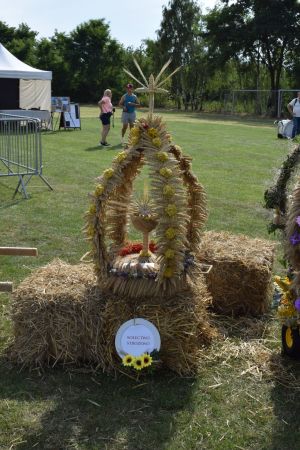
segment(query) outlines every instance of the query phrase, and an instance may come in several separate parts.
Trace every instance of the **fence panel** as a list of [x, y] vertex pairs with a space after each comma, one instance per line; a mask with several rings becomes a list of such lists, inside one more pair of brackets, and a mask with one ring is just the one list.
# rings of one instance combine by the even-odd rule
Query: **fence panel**
[[50, 189], [53, 189], [42, 174], [42, 155], [41, 132], [41, 123], [39, 119], [6, 114], [0, 112], [0, 163], [0, 177], [9, 176], [14, 176], [18, 177], [18, 184], [14, 194], [14, 197], [20, 189], [25, 198], [28, 198], [26, 187], [32, 176], [37, 175], [45, 182]]

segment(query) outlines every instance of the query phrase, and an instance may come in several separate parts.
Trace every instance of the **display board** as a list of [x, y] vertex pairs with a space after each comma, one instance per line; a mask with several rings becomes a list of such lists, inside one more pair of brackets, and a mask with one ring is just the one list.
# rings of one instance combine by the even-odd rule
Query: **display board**
[[77, 128], [81, 129], [80, 111], [80, 107], [78, 103], [70, 103], [69, 107], [70, 105], [69, 111], [63, 111], [61, 112], [59, 128], [63, 128], [67, 129], [72, 128]]
[[51, 97], [51, 111], [54, 112], [61, 112], [70, 111], [70, 97]]

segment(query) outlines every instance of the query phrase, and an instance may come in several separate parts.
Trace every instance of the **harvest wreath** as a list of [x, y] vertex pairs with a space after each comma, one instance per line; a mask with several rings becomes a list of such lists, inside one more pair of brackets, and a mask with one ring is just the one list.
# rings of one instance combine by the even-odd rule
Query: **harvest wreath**
[[[129, 148], [117, 154], [111, 168], [105, 170], [97, 180], [95, 191], [90, 195], [91, 204], [86, 216], [86, 235], [92, 243], [92, 254], [100, 284], [112, 277], [126, 275], [114, 267], [117, 257], [122, 255], [122, 249], [128, 244], [127, 233], [130, 217], [134, 225], [138, 219], [155, 221], [155, 242], [157, 270], [154, 278], [157, 282], [155, 288], [158, 293], [161, 289], [171, 291], [178, 288], [193, 261], [193, 253], [200, 243], [202, 227], [206, 219], [206, 200], [204, 190], [191, 170], [190, 159], [183, 155], [179, 147], [171, 144], [171, 139], [160, 117], [150, 115], [145, 119], [138, 120], [130, 133]], [[149, 165], [150, 193], [152, 201], [151, 211], [149, 217], [132, 207], [132, 199], [133, 181], [144, 164]], [[148, 248], [140, 255], [147, 257]], [[111, 241], [110, 245], [107, 244], [107, 239]]]

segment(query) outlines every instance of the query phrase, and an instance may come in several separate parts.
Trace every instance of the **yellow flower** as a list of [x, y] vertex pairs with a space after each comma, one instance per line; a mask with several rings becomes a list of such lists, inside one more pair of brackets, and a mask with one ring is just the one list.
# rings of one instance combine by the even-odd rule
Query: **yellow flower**
[[168, 178], [172, 177], [172, 170], [168, 168], [164, 168], [166, 167], [162, 168], [161, 168], [159, 172], [160, 174], [161, 175], [166, 178]]
[[280, 305], [278, 308], [278, 315], [281, 317], [291, 317], [295, 315], [296, 315], [296, 309], [291, 305]]
[[175, 254], [174, 250], [170, 249], [167, 249], [164, 254], [167, 259], [173, 259], [175, 255]]
[[103, 174], [104, 178], [106, 179], [110, 179], [114, 174], [114, 170], [111, 168], [107, 169], [106, 169]]
[[87, 229], [87, 235], [89, 236], [93, 236], [95, 232], [95, 228], [91, 225], [89, 225]]
[[173, 196], [175, 194], [175, 190], [171, 185], [167, 184], [166, 184], [163, 189], [163, 195], [168, 196]]
[[173, 276], [173, 269], [169, 267], [168, 266], [165, 270], [163, 275], [165, 276], [163, 277], [170, 278]]
[[152, 139], [152, 144], [156, 147], [158, 148], [161, 147], [161, 140], [158, 136], [157, 138]]
[[288, 277], [282, 278], [280, 276], [276, 276], [274, 277], [274, 281], [279, 287], [279, 288], [283, 290], [284, 292], [289, 291], [291, 283], [291, 282]]
[[149, 128], [147, 131], [147, 133], [150, 137], [151, 138], [153, 139], [157, 137], [158, 135], [158, 133], [156, 129], [154, 128]]
[[166, 230], [165, 235], [168, 238], [166, 239], [170, 239], [170, 240], [175, 238], [176, 234], [177, 234], [175, 229], [171, 227], [170, 227]]
[[146, 250], [141, 250], [140, 252], [140, 256], [143, 257], [149, 257], [151, 256], [151, 252]]
[[141, 356], [143, 359], [143, 367], [147, 367], [151, 365], [152, 363], [152, 357], [148, 354], [146, 353]]
[[165, 209], [166, 214], [170, 217], [171, 217], [175, 216], [177, 212], [177, 208], [175, 204], [168, 204], [168, 205]]
[[95, 214], [96, 212], [96, 207], [93, 203], [91, 206], [90, 204], [89, 213], [91, 214]]
[[96, 187], [95, 192], [95, 196], [97, 196], [97, 197], [101, 195], [102, 195], [102, 194], [104, 191], [104, 186], [102, 184], [98, 184]]
[[139, 142], [139, 137], [134, 136], [130, 138], [130, 141], [133, 146], [137, 145]]
[[117, 162], [121, 162], [124, 161], [127, 157], [127, 153], [124, 151], [120, 152], [119, 152], [116, 157], [115, 159]]
[[135, 358], [132, 355], [128, 354], [126, 355], [122, 358], [122, 362], [124, 366], [132, 366], [134, 362]]
[[140, 370], [144, 367], [143, 358], [140, 356], [135, 358], [132, 364], [133, 366], [136, 370]]
[[169, 158], [168, 153], [166, 152], [158, 152], [156, 155], [157, 159], [162, 162], [166, 162]]
[[140, 132], [139, 128], [135, 127], [133, 127], [130, 132], [130, 136], [133, 137], [141, 138], [140, 137]]

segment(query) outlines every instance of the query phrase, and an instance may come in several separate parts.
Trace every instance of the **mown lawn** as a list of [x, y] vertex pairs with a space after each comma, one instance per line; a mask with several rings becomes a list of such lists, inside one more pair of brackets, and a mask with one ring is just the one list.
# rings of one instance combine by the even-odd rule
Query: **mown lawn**
[[[3, 356], [0, 360], [0, 449], [78, 449], [83, 450], [206, 449], [300, 449], [299, 363], [280, 359], [280, 326], [271, 316], [260, 321], [224, 322], [224, 332], [228, 334], [225, 343], [217, 343], [209, 350], [198, 377], [194, 379], [180, 379], [172, 374], [157, 374], [138, 383], [125, 377], [112, 379], [102, 374], [58, 368], [41, 373], [11, 367]], [[17, 181], [13, 178], [0, 178], [0, 245], [36, 246], [39, 251], [39, 258], [0, 257], [0, 280], [12, 280], [16, 286], [33, 269], [49, 262], [56, 257], [75, 264], [88, 249], [81, 230], [84, 223], [83, 216], [88, 204], [87, 193], [93, 189], [94, 178], [110, 165], [112, 158], [121, 148], [119, 115], [109, 137], [111, 147], [107, 149], [98, 147], [100, 129], [97, 109], [93, 107], [81, 107], [82, 130], [48, 132], [43, 134], [44, 175], [54, 188], [52, 192], [36, 177], [28, 184], [29, 200], [11, 199]], [[265, 228], [270, 215], [263, 209], [263, 193], [272, 182], [275, 171], [289, 149], [289, 142], [276, 140], [276, 132], [271, 120], [249, 120], [187, 113], [163, 112], [174, 141], [193, 157], [193, 169], [206, 189], [210, 212], [207, 229], [222, 230], [270, 239]], [[0, 324], [0, 345], [3, 352], [11, 336], [11, 326], [9, 318], [9, 295], [0, 294], [1, 315]]]

